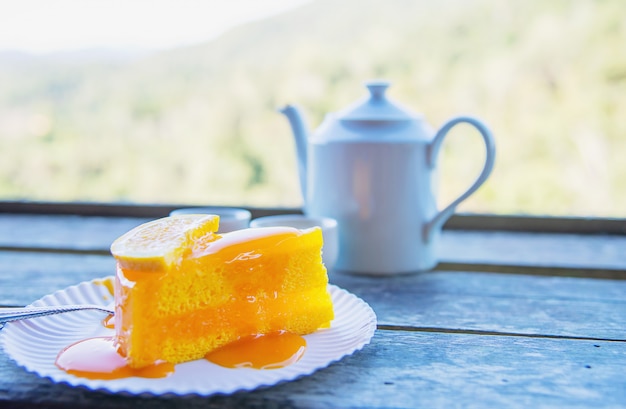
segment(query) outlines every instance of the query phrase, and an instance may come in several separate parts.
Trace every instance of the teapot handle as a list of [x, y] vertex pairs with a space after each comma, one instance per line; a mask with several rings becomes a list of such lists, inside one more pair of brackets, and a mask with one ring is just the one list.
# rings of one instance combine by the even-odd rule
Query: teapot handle
[[455, 200], [441, 211], [429, 222], [424, 225], [423, 237], [426, 242], [432, 240], [433, 232], [441, 228], [443, 224], [454, 212], [457, 205], [466, 199], [480, 187], [486, 180], [490, 174], [493, 168], [495, 157], [495, 145], [493, 137], [489, 129], [481, 122], [475, 118], [464, 116], [453, 118], [441, 127], [428, 147], [427, 154], [427, 165], [431, 168], [435, 167], [438, 154], [444, 139], [452, 127], [460, 123], [467, 123], [475, 127], [480, 133], [485, 143], [486, 153], [485, 163], [480, 174], [471, 186]]

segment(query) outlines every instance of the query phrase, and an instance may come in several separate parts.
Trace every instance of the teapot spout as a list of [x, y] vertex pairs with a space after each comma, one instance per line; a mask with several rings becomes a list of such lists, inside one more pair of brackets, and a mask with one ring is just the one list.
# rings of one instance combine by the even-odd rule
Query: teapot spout
[[287, 118], [291, 127], [295, 142], [298, 165], [298, 170], [302, 196], [303, 199], [306, 203], [307, 155], [308, 132], [303, 115], [298, 108], [292, 105], [287, 105], [279, 110], [284, 114]]

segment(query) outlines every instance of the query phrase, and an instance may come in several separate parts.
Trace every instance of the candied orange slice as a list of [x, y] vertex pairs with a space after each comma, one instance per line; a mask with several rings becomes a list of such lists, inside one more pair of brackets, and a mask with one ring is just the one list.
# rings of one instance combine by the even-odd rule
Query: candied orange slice
[[181, 259], [185, 251], [190, 249], [194, 241], [218, 230], [219, 224], [219, 216], [202, 214], [182, 214], [158, 219], [141, 225], [131, 230], [113, 242], [111, 246], [111, 252], [122, 268], [135, 270], [162, 271], [166, 270]]

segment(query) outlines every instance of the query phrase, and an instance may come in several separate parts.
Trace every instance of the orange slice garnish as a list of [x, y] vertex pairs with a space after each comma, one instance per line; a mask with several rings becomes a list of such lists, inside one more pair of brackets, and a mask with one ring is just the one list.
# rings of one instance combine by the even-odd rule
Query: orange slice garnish
[[122, 268], [147, 271], [164, 271], [174, 264], [181, 260], [184, 253], [192, 247], [193, 242], [209, 234], [217, 232], [219, 225], [219, 216], [202, 214], [182, 214], [158, 219], [141, 225], [131, 230], [114, 241], [111, 247], [111, 252]]

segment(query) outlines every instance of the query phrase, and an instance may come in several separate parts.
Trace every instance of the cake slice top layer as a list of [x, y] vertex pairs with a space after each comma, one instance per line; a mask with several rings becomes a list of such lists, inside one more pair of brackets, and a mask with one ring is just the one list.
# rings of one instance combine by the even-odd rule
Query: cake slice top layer
[[111, 252], [122, 268], [159, 272], [167, 270], [182, 259], [184, 253], [190, 250], [194, 242], [204, 237], [211, 236], [219, 229], [219, 216], [214, 215], [184, 214], [159, 219], [143, 224], [131, 230], [113, 242], [111, 246]]

